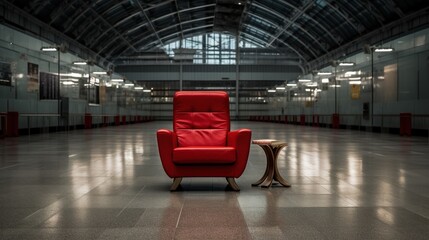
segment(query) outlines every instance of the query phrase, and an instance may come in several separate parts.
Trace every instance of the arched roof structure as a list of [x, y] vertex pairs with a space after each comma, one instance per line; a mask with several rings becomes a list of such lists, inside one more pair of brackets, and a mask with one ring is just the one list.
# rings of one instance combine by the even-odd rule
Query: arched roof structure
[[[100, 0], [93, 1], [85, 0], [44, 1], [35, 0], [4, 0], [1, 5], [3, 9], [2, 22], [31, 31], [56, 43], [67, 42], [75, 52], [86, 53], [105, 65], [114, 62], [118, 59], [130, 56], [136, 56], [158, 50], [168, 43], [191, 36], [213, 32], [228, 33], [259, 45], [261, 48], [274, 49], [295, 56], [302, 65], [313, 63], [332, 55], [345, 45], [360, 44], [365, 41], [375, 41], [382, 31], [384, 37], [391, 37], [413, 29], [428, 25], [428, 14], [429, 1], [425, 0], [275, 0]], [[42, 30], [33, 29], [23, 24], [23, 19], [28, 22], [37, 23]]]

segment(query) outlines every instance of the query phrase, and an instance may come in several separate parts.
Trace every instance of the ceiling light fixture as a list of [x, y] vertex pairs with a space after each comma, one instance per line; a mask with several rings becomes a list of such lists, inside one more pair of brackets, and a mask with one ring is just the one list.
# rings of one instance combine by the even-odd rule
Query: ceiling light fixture
[[61, 83], [64, 85], [72, 85], [75, 83], [72, 81], [65, 81]]
[[317, 75], [321, 76], [332, 75], [332, 72], [318, 72]]
[[74, 60], [73, 65], [87, 65], [87, 62], [85, 61], [75, 61]]
[[48, 52], [54, 52], [58, 51], [58, 48], [56, 47], [43, 47], [42, 46], [41, 51]]
[[340, 61], [339, 66], [353, 66], [356, 64], [353, 62], [341, 62]]
[[391, 52], [395, 50], [392, 48], [376, 48], [375, 47], [374, 52]]
[[359, 80], [360, 81], [349, 81], [349, 84], [354, 85], [359, 85], [363, 82]]

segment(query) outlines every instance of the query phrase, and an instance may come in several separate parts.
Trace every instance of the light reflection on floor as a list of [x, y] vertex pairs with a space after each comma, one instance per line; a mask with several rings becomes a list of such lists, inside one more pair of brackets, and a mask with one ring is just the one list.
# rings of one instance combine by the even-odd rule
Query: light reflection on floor
[[232, 129], [249, 128], [253, 130], [253, 139], [264, 138], [274, 138], [288, 142], [290, 146], [280, 152], [278, 165], [281, 175], [292, 184], [291, 188], [274, 186], [268, 190], [249, 186], [263, 175], [266, 163], [264, 152], [260, 147], [252, 144], [248, 165], [242, 177], [237, 180], [242, 192], [226, 191], [226, 181], [222, 178], [187, 178], [182, 181], [183, 191], [172, 193], [168, 191], [172, 181], [165, 175], [159, 159], [155, 136], [156, 129], [171, 128], [171, 123], [165, 121], [123, 126], [0, 139], [0, 239], [253, 239], [427, 239], [429, 231], [429, 150], [427, 138], [407, 137], [366, 132], [330, 129], [272, 123], [244, 122], [233, 122]]

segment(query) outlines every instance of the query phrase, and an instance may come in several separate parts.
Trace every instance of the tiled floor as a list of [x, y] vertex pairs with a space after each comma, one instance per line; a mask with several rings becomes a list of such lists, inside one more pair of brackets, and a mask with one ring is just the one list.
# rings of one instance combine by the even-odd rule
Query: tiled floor
[[169, 189], [171, 181], [163, 171], [158, 154], [155, 133], [158, 128], [170, 128], [171, 122], [152, 122], [142, 124], [84, 130], [0, 139], [0, 239], [251, 239], [429, 239], [429, 143], [427, 138], [410, 137], [346, 130], [340, 130], [254, 122], [233, 122], [232, 129], [243, 127], [253, 129], [253, 138], [275, 138], [287, 141], [290, 146], [279, 154], [280, 173], [292, 184], [291, 188], [275, 187], [264, 189], [250, 185], [262, 176], [265, 168], [265, 154], [259, 146], [252, 145], [248, 165], [242, 177], [237, 180], [241, 188], [240, 192], [225, 191], [226, 181], [222, 178], [207, 178], [183, 179], [183, 191], [171, 193]]

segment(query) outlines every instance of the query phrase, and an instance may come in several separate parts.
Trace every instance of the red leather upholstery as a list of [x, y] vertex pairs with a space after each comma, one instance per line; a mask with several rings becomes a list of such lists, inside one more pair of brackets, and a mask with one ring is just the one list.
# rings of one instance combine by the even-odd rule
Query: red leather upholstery
[[193, 147], [178, 147], [173, 150], [173, 162], [176, 164], [199, 164], [203, 165], [210, 164], [231, 164], [235, 162], [236, 158], [236, 149], [232, 147], [216, 146], [208, 146], [206, 147], [197, 146]]
[[251, 134], [251, 130], [245, 129], [230, 131], [230, 122], [229, 97], [226, 92], [216, 91], [179, 91], [174, 95], [173, 106], [173, 131], [166, 129], [161, 129], [157, 131], [158, 148], [163, 167], [168, 176], [172, 178], [191, 177], [225, 177], [236, 178], [240, 177], [246, 167], [250, 146]]

